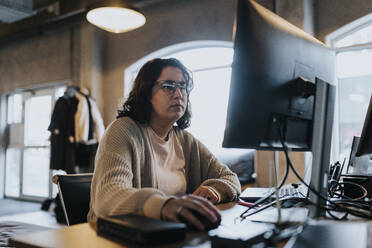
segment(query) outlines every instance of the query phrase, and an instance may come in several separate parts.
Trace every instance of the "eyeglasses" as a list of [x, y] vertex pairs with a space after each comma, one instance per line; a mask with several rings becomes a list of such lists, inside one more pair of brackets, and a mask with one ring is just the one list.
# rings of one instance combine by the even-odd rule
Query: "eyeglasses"
[[156, 82], [159, 83], [161, 88], [166, 92], [169, 94], [173, 94], [179, 87], [181, 93], [184, 95], [189, 93], [190, 91], [190, 90], [187, 83], [185, 82], [178, 82], [178, 83], [173, 80], [161, 80]]

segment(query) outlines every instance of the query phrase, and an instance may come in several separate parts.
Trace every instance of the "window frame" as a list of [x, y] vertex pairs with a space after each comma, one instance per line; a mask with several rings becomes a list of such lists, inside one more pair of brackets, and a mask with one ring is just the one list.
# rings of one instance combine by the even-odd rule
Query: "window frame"
[[357, 19], [341, 27], [333, 32], [329, 34], [325, 37], [326, 44], [332, 48], [336, 49], [336, 52], [342, 51], [342, 50], [351, 48], [349, 49], [357, 48], [360, 46], [368, 45], [368, 44], [372, 46], [372, 43], [368, 43], [360, 44], [344, 47], [336, 48], [335, 45], [336, 42], [372, 24], [372, 13]]

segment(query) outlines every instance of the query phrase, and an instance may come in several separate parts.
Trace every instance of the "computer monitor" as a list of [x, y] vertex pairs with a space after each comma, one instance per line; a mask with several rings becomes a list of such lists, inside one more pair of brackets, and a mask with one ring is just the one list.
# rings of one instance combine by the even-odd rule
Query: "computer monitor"
[[294, 150], [311, 151], [313, 110], [316, 77], [328, 82], [334, 82], [334, 52], [313, 37], [253, 1], [241, 0], [238, 4], [238, 11], [235, 25], [234, 54], [227, 118], [223, 146], [227, 147], [278, 150], [282, 149], [275, 123], [271, 120], [275, 117], [283, 120], [285, 132], [284, 136], [288, 147]]
[[372, 94], [370, 100], [369, 104], [364, 123], [359, 143], [356, 154], [357, 157], [365, 155], [371, 155], [372, 153]]
[[[324, 196], [327, 190], [325, 182], [329, 165], [335, 89], [329, 83], [334, 81], [334, 75], [335, 53], [321, 42], [255, 2], [250, 0], [239, 0], [234, 30], [234, 55], [227, 115], [223, 146], [229, 148], [248, 148], [272, 150], [283, 150], [277, 126], [278, 122], [281, 126], [285, 144], [290, 150], [299, 151], [313, 151], [312, 177], [311, 185]], [[310, 199], [321, 205], [321, 199], [310, 193]]]

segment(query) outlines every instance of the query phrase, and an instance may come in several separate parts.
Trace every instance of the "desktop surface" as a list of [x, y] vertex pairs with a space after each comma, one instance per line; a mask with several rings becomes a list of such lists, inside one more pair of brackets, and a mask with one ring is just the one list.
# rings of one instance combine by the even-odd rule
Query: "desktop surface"
[[[138, 245], [128, 243], [128, 244], [116, 242], [97, 235], [96, 231], [87, 223], [83, 223], [61, 229], [34, 233], [26, 235], [22, 235], [11, 238], [8, 245], [12, 247], [53, 247], [57, 248], [76, 247], [99, 248], [103, 247], [108, 248], [131, 247], [138, 247]], [[184, 241], [155, 247], [206, 247], [204, 248], [210, 247], [207, 233], [198, 233], [189, 233]]]
[[[109, 248], [128, 247], [138, 247], [138, 245], [127, 243], [121, 243], [115, 242], [97, 235], [96, 231], [87, 223], [73, 225], [62, 229], [31, 233], [27, 235], [20, 235], [9, 239], [9, 246], [20, 247], [62, 247], [81, 247], [98, 248], [105, 247]], [[191, 232], [186, 233], [186, 239], [183, 241], [165, 245], [157, 246], [155, 247], [193, 247], [210, 248], [211, 244], [207, 232]], [[223, 219], [223, 223], [233, 223], [233, 219], [244, 210], [244, 207], [236, 205], [235, 203], [225, 203], [218, 206], [221, 211]]]
[[[52, 230], [44, 232], [38, 232], [25, 235], [21, 235], [14, 237], [9, 240], [9, 246], [20, 247], [87, 247], [91, 248], [106, 247], [110, 248], [123, 247], [138, 247], [138, 245], [127, 243], [118, 243], [102, 237], [98, 236], [96, 232], [88, 223], [84, 223], [56, 230]], [[183, 241], [165, 245], [157, 246], [155, 247], [195, 247], [208, 248], [212, 247], [210, 239], [208, 236], [208, 232], [197, 232], [191, 231], [186, 233], [186, 239]], [[217, 207], [221, 210], [222, 220], [221, 226], [233, 225], [236, 221], [236, 217], [240, 215], [246, 208], [235, 203], [235, 202], [220, 204]]]
[[11, 238], [8, 245], [12, 247], [63, 247], [107, 247], [109, 248], [124, 247], [119, 244], [104, 238], [98, 236], [95, 231], [88, 223], [73, 225], [66, 228], [52, 230], [44, 232], [37, 232], [25, 235], [22, 235]]
[[[120, 247], [138, 247], [138, 245], [118, 243], [102, 237], [98, 236], [96, 232], [88, 223], [84, 223], [61, 229], [38, 232], [14, 237], [9, 240], [9, 246], [20, 247], [90, 247], [88, 248], [103, 247], [113, 248]], [[366, 224], [361, 225], [359, 224], [368, 222], [360, 222], [356, 223], [328, 221], [329, 226], [326, 232], [333, 233], [346, 233], [343, 237], [347, 240], [352, 240], [353, 237], [360, 237], [361, 246], [351, 246], [354, 247], [368, 247], [362, 245], [372, 242], [372, 233], [372, 224], [369, 224], [367, 229]], [[214, 247], [207, 232], [188, 232], [184, 241], [174, 243], [165, 245], [155, 247], [198, 247], [207, 248]], [[222, 215], [222, 222], [220, 227], [227, 227], [236, 223], [238, 217], [246, 208], [235, 203], [226, 203], [218, 205]], [[317, 244], [323, 240], [320, 239], [310, 239], [311, 246], [295, 246], [298, 247], [322, 247]], [[278, 243], [276, 247], [283, 247], [287, 244], [287, 239]], [[297, 236], [302, 238], [298, 242], [302, 241], [310, 242], [305, 238], [309, 235], [301, 236]], [[257, 226], [257, 223], [250, 225], [247, 223], [246, 228]], [[363, 226], [359, 229], [355, 226], [349, 226], [349, 224]], [[359, 230], [358, 235], [353, 235]], [[317, 225], [317, 220], [313, 222]], [[304, 230], [303, 234], [308, 234]], [[345, 241], [345, 245], [350, 243]], [[332, 245], [327, 247], [336, 247]], [[314, 231], [310, 229], [308, 231]]]
[[372, 228], [372, 224], [362, 223], [339, 222], [335, 223], [333, 222], [330, 224], [322, 223], [308, 226], [304, 229], [302, 233], [288, 242], [288, 247], [299, 248], [315, 247], [314, 240], [316, 236], [316, 247], [319, 248], [337, 247], [338, 248], [365, 248], [370, 247], [371, 237], [369, 237], [371, 233]]

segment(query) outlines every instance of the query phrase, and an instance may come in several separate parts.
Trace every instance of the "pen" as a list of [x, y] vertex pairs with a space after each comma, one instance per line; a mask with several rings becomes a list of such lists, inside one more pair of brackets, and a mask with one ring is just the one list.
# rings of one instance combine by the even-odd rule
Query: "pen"
[[255, 204], [246, 202], [240, 201], [238, 201], [237, 204], [248, 207], [250, 207], [255, 206], [253, 205]]

